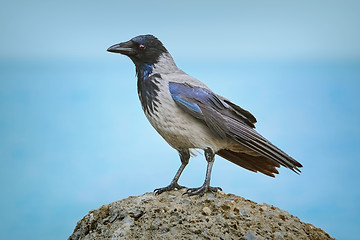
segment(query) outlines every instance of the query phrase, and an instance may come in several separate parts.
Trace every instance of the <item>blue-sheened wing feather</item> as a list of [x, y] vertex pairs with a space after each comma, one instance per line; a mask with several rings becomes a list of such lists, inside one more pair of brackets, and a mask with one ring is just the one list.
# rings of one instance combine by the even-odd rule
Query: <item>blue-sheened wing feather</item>
[[226, 138], [226, 127], [224, 124], [224, 120], [222, 116], [218, 111], [225, 108], [229, 105], [219, 99], [215, 94], [208, 90], [200, 87], [195, 87], [185, 83], [181, 83], [169, 82], [169, 88], [170, 92], [173, 99], [184, 111], [190, 114], [194, 117], [203, 121], [211, 130], [222, 138]]
[[199, 114], [203, 113], [202, 112], [199, 106], [198, 105], [187, 100], [186, 100], [180, 96], [178, 95], [172, 95], [173, 100], [174, 100], [178, 103], [182, 105], [190, 110], [195, 112]]

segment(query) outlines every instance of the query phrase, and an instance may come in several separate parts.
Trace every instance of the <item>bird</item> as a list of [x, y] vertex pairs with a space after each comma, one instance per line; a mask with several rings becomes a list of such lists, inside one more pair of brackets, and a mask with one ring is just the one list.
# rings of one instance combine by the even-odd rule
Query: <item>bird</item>
[[137, 89], [142, 108], [149, 122], [171, 147], [178, 151], [181, 165], [169, 185], [154, 190], [155, 194], [160, 194], [167, 191], [178, 190], [184, 188], [178, 181], [194, 150], [203, 151], [207, 164], [205, 179], [203, 184], [199, 187], [186, 189], [184, 193], [190, 196], [197, 195], [203, 195], [208, 192], [219, 192], [222, 188], [210, 186], [211, 173], [216, 155], [250, 171], [259, 172], [272, 177], [279, 173], [277, 168], [283, 166], [300, 175], [301, 164], [269, 141], [255, 130], [256, 118], [248, 111], [240, 107], [226, 98], [215, 93], [202, 82], [182, 71], [176, 64], [172, 56], [160, 40], [151, 34], [135, 36], [128, 41], [110, 46], [107, 51], [113, 53], [119, 53], [130, 58], [135, 65], [137, 80]]

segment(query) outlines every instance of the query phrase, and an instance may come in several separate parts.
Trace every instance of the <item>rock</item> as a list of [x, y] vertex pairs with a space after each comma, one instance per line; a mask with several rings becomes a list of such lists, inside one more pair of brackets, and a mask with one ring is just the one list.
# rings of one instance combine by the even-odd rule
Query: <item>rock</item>
[[166, 192], [156, 196], [152, 192], [136, 197], [131, 197], [103, 206], [96, 210], [92, 210], [82, 219], [78, 222], [73, 233], [68, 240], [75, 240], [110, 239], [114, 240], [125, 239], [222, 239], [264, 240], [269, 239], [292, 239], [296, 240], [301, 239], [320, 240], [333, 239], [326, 232], [307, 223], [301, 222], [298, 217], [293, 216], [287, 212], [267, 204], [258, 204], [244, 198], [222, 192], [205, 194], [204, 196], [183, 196], [184, 190]]
[[208, 207], [204, 207], [202, 210], [205, 215], [207, 216], [211, 215], [211, 209]]

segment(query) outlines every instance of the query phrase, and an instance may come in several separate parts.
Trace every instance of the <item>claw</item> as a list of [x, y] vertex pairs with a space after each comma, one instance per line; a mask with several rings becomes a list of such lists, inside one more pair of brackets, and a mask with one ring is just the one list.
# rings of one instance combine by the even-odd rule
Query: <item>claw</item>
[[185, 188], [185, 187], [180, 185], [177, 183], [171, 183], [171, 184], [167, 186], [162, 188], [158, 188], [154, 190], [155, 195], [158, 195], [164, 192], [168, 191], [177, 190]]
[[190, 188], [186, 190], [183, 194], [183, 195], [187, 194], [189, 196], [197, 195], [202, 196], [207, 192], [216, 192], [221, 191], [223, 190], [219, 187], [214, 187], [203, 185], [203, 186], [196, 188]]

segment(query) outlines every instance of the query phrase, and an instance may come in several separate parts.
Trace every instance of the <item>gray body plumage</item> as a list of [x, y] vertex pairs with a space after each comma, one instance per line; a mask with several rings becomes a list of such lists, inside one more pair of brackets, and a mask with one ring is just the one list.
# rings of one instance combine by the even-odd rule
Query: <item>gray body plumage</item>
[[215, 154], [219, 155], [232, 162], [247, 169], [255, 172], [259, 171], [267, 175], [272, 176], [278, 172], [276, 168], [282, 165], [298, 173], [302, 165], [270, 142], [254, 130], [256, 121], [255, 116], [223, 97], [214, 93], [203, 83], [179, 69], [170, 54], [158, 39], [151, 35], [142, 35], [125, 42], [111, 46], [107, 51], [119, 53], [129, 56], [135, 64], [138, 78], [138, 94], [147, 119], [160, 135], [174, 148], [179, 152], [182, 164], [170, 185], [166, 187], [154, 190], [159, 193], [177, 188], [183, 188], [177, 182], [190, 157], [189, 150], [194, 149], [203, 149], [208, 163], [206, 178], [204, 184], [199, 188], [188, 189], [186, 193], [190, 195], [201, 194], [207, 191], [216, 191], [220, 188], [210, 187], [210, 176]]
[[206, 85], [194, 78], [188, 75], [177, 67], [171, 56], [169, 54], [160, 55], [159, 61], [154, 65], [151, 75], [157, 75], [158, 77], [153, 79], [153, 80], [159, 88], [158, 95], [158, 101], [156, 110], [152, 112], [144, 111], [147, 118], [151, 124], [164, 139], [175, 149], [186, 148], [192, 149], [194, 148], [205, 149], [209, 147], [216, 152], [224, 147], [228, 141], [218, 139], [210, 129], [200, 121], [189, 114], [184, 114], [184, 110], [179, 107], [173, 99], [169, 90], [169, 82], [178, 83], [185, 83], [194, 86], [209, 89]]

